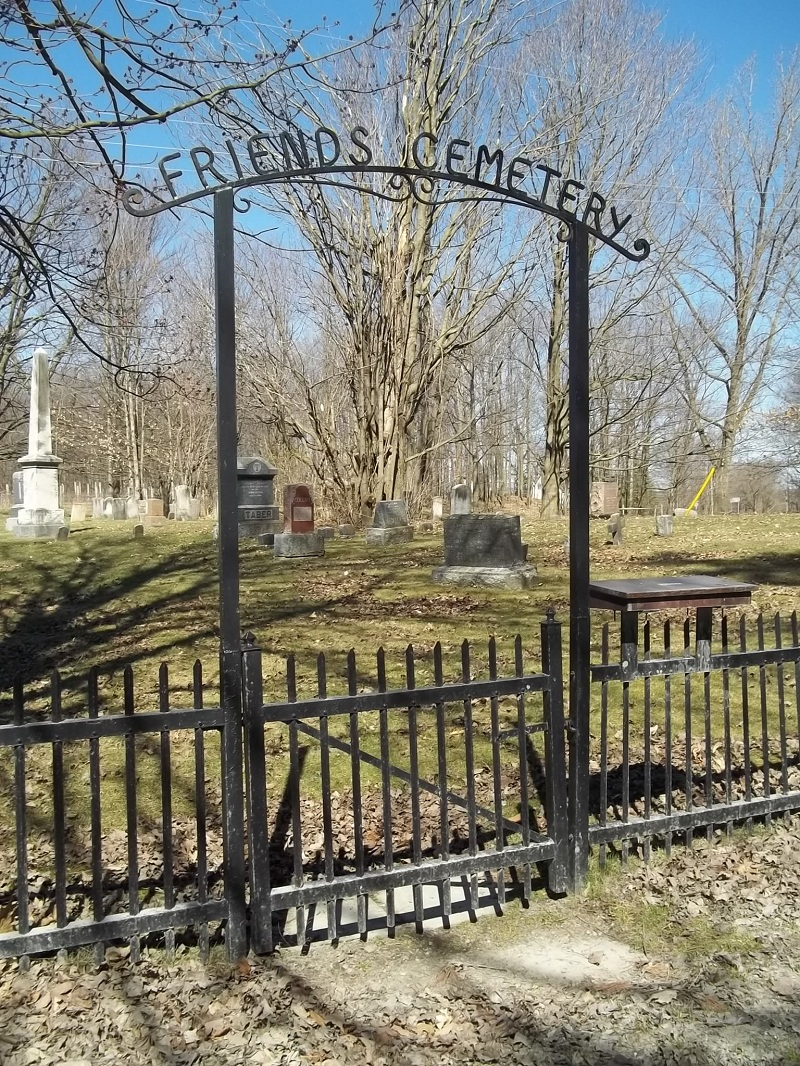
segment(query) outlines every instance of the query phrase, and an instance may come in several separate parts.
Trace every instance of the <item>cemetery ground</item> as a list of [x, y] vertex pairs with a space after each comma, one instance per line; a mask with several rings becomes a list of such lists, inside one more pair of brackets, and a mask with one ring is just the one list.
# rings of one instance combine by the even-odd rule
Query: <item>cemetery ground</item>
[[[217, 946], [206, 969], [187, 945], [171, 960], [152, 947], [138, 967], [129, 966], [124, 949], [109, 948], [106, 968], [95, 973], [88, 952], [62, 960], [35, 960], [26, 975], [14, 963], [0, 964], [0, 1061], [11, 1063], [232, 1063], [585, 1063], [800, 1063], [800, 821], [775, 819], [770, 828], [694, 840], [693, 851], [676, 846], [669, 858], [655, 848], [650, 864], [594, 866], [587, 896], [556, 900], [538, 892], [527, 912], [513, 901], [506, 915], [419, 938], [402, 929], [395, 940], [313, 945], [307, 957], [294, 948], [231, 968]], [[13, 676], [22, 675], [29, 715], [49, 707], [49, 673], [62, 672], [64, 714], [85, 713], [86, 673], [96, 665], [103, 713], [121, 709], [125, 665], [135, 664], [137, 711], [159, 705], [159, 663], [168, 662], [171, 704], [191, 706], [194, 660], [203, 662], [207, 705], [218, 699], [216, 549], [208, 522], [172, 524], [134, 541], [129, 523], [86, 522], [64, 542], [23, 542], [1, 534], [0, 714], [8, 721]], [[434, 646], [440, 640], [445, 681], [461, 677], [463, 639], [472, 642], [471, 673], [487, 677], [487, 640], [496, 636], [499, 674], [514, 672], [514, 634], [523, 634], [525, 669], [539, 669], [538, 626], [548, 606], [564, 624], [565, 657], [568, 643], [568, 564], [564, 546], [566, 522], [523, 521], [523, 533], [542, 583], [526, 592], [441, 587], [429, 579], [442, 554], [440, 536], [419, 536], [408, 545], [367, 550], [362, 538], [327, 543], [324, 559], [278, 561], [257, 545], [242, 545], [242, 624], [255, 634], [264, 653], [265, 700], [286, 699], [286, 654], [296, 654], [299, 695], [316, 693], [318, 653], [328, 654], [328, 692], [346, 691], [346, 654], [356, 648], [358, 687], [376, 686], [375, 650], [384, 646], [389, 687], [406, 684], [406, 646], [412, 643], [417, 686], [432, 678]], [[800, 515], [678, 519], [673, 538], [654, 538], [651, 519], [629, 519], [623, 547], [607, 547], [605, 521], [592, 523], [592, 573], [595, 578], [697, 573], [756, 581], [753, 613], [789, 617], [797, 604]], [[110, 867], [124, 844], [123, 752], [110, 742], [103, 761], [103, 824]], [[141, 846], [158, 852], [158, 754], [139, 762]], [[0, 778], [0, 883], [11, 878], [14, 822], [8, 803], [11, 764], [5, 752]], [[29, 753], [30, 805], [47, 837], [50, 767]], [[69, 815], [77, 827], [89, 821], [83, 768], [66, 754]], [[189, 821], [192, 790], [175, 787], [173, 807], [176, 824]], [[175, 780], [190, 779], [192, 751], [173, 750]], [[476, 706], [476, 766], [489, 753]], [[459, 729], [455, 718], [447, 740], [451, 761], [459, 757]], [[49, 860], [33, 846], [32, 869], [46, 879]], [[420, 733], [421, 770], [429, 774], [426, 736]], [[214, 749], [209, 744], [207, 776], [214, 789]], [[593, 631], [593, 661], [600, 659], [600, 626]], [[316, 767], [308, 761], [308, 785], [313, 793]], [[268, 754], [279, 763], [286, 753], [278, 747]], [[220, 849], [210, 826], [209, 851]]]

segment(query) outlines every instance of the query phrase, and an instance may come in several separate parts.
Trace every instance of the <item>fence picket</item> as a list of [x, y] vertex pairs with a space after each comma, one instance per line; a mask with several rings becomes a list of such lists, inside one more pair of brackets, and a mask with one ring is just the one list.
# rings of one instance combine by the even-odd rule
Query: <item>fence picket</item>
[[[100, 748], [99, 736], [95, 735], [89, 738], [90, 828], [91, 842], [92, 894], [92, 908], [94, 921], [99, 922], [104, 918], [102, 840]], [[88, 674], [87, 695], [88, 717], [95, 720], [99, 717], [98, 671], [94, 666]], [[94, 943], [93, 954], [96, 967], [102, 965], [105, 957], [105, 944], [101, 941]]]
[[[384, 871], [391, 872], [394, 867], [393, 823], [390, 767], [391, 761], [388, 715], [388, 709], [384, 706], [379, 709], [381, 760], [381, 780], [384, 856]], [[394, 887], [388, 886], [385, 894], [388, 936], [394, 937], [396, 920]], [[387, 691], [385, 652], [381, 646], [376, 655], [378, 690], [382, 693]]]
[[[530, 809], [530, 801], [527, 754], [526, 710], [524, 693], [519, 692], [517, 696], [517, 739], [520, 780], [519, 785], [520, 819], [522, 843], [525, 848], [529, 847], [531, 842]], [[514, 645], [516, 677], [522, 677], [524, 673], [522, 642], [521, 636], [517, 634]], [[528, 901], [532, 893], [531, 864], [526, 861], [523, 865], [523, 900]]]
[[[207, 848], [207, 808], [205, 778], [205, 731], [198, 725], [194, 730], [195, 782], [194, 792], [195, 800], [195, 817], [197, 840], [197, 890], [199, 903], [205, 904], [208, 898], [208, 871]], [[202, 664], [198, 658], [193, 666], [192, 688], [194, 708], [200, 710], [204, 705]], [[201, 922], [198, 929], [198, 940], [201, 957], [205, 962], [208, 958], [210, 948], [208, 922]]]
[[[19, 933], [26, 934], [30, 931], [28, 885], [27, 808], [26, 771], [26, 750], [24, 742], [14, 746], [15, 800], [16, 895], [17, 899], [17, 928]], [[13, 716], [15, 725], [22, 726], [24, 722], [24, 691], [21, 677], [16, 676], [13, 683]], [[24, 971], [29, 970], [29, 958], [23, 955], [20, 960], [20, 969]]]
[[[644, 764], [644, 786], [643, 811], [645, 819], [650, 819], [651, 815], [652, 785], [651, 748], [651, 681], [648, 675], [644, 681], [644, 704], [643, 708], [644, 750], [643, 754]], [[649, 660], [651, 653], [651, 621], [646, 619], [643, 629], [643, 651], [645, 660]], [[651, 849], [651, 840], [650, 836], [645, 836], [643, 842], [643, 856], [645, 861], [649, 861]]]
[[[608, 682], [604, 677], [601, 683], [600, 759], [599, 824], [604, 827], [607, 823], [608, 797]], [[609, 625], [607, 621], [602, 627], [601, 634], [601, 663], [606, 666], [609, 662]], [[600, 847], [599, 860], [601, 866], [605, 865], [607, 857], [607, 846], [604, 842]]]
[[[763, 766], [762, 783], [762, 795], [767, 799], [771, 794], [770, 771], [769, 733], [768, 710], [767, 681], [766, 666], [762, 663], [759, 667], [759, 684], [761, 719], [761, 742]], [[764, 623], [763, 612], [759, 612], [757, 620], [757, 635], [759, 651], [763, 651], [765, 646], [764, 639]], [[767, 812], [765, 819], [767, 825], [771, 825], [771, 813]]]
[[[469, 854], [473, 856], [477, 855], [478, 846], [477, 839], [477, 816], [475, 783], [474, 730], [472, 700], [468, 698], [463, 700], [467, 802]], [[468, 683], [471, 679], [470, 645], [468, 641], [464, 640], [461, 648], [462, 680]], [[470, 907], [474, 912], [478, 905], [478, 874], [473, 872], [469, 883]]]
[[[355, 869], [358, 876], [363, 876], [365, 869], [362, 814], [362, 800], [360, 766], [360, 747], [358, 713], [350, 712], [349, 720], [352, 790], [352, 801]], [[365, 939], [367, 928], [367, 897], [360, 892], [357, 896], [357, 923], [360, 936]], [[355, 651], [351, 648], [347, 658], [348, 690], [349, 695], [357, 695], [357, 677]]]
[[[664, 678], [664, 729], [665, 759], [665, 815], [672, 815], [673, 794], [672, 714], [671, 674], [667, 673]], [[668, 661], [671, 657], [671, 629], [670, 620], [664, 622], [664, 658]], [[665, 851], [668, 857], [671, 853], [673, 836], [672, 831], [667, 831], [664, 841]]]
[[[288, 726], [289, 734], [289, 789], [292, 825], [292, 855], [293, 883], [298, 890], [304, 883], [300, 784], [302, 768], [301, 763], [297, 722], [291, 719]], [[290, 703], [297, 700], [296, 663], [294, 654], [289, 654], [286, 661], [287, 689], [287, 697]], [[295, 908], [296, 939], [299, 946], [303, 947], [306, 942], [306, 914], [304, 906], [300, 905]]]
[[[53, 831], [55, 880], [56, 923], [59, 928], [63, 928], [67, 921], [66, 892], [66, 864], [65, 849], [67, 825], [66, 820], [64, 775], [63, 742], [57, 739], [52, 744]], [[51, 675], [50, 687], [51, 707], [51, 720], [56, 723], [62, 720], [61, 681], [59, 670], [54, 670]]]
[[[493, 801], [495, 820], [495, 847], [499, 852], [504, 846], [504, 831], [500, 748], [499, 701], [497, 695], [493, 694], [490, 699], [490, 720], [492, 753]], [[498, 678], [497, 666], [497, 651], [495, 638], [491, 636], [488, 645], [489, 676], [492, 681]], [[497, 873], [497, 898], [500, 906], [505, 904], [505, 887], [504, 872], [501, 866]]]
[[[175, 902], [173, 847], [172, 784], [171, 746], [169, 729], [165, 726], [160, 733], [160, 763], [162, 822], [163, 886], [165, 908], [170, 909], [174, 908]], [[169, 671], [167, 663], [162, 663], [159, 670], [159, 711], [166, 715], [170, 711]], [[175, 947], [175, 928], [170, 928], [165, 931], [165, 948], [168, 956], [174, 955]]]
[[[750, 722], [748, 676], [747, 666], [741, 666], [742, 718], [744, 757], [745, 800], [749, 802], [752, 798], [752, 778], [750, 740]], [[741, 651], [745, 652], [747, 648], [746, 618], [741, 614], [739, 628], [739, 642]], [[746, 821], [747, 828], [752, 828], [753, 822], [749, 817]]]
[[[137, 758], [135, 733], [131, 730], [125, 735], [125, 776], [126, 798], [126, 819], [128, 858], [128, 904], [129, 912], [133, 917], [139, 914], [138, 818], [136, 765]], [[134, 684], [132, 667], [127, 665], [123, 674], [123, 692], [124, 714], [127, 720], [134, 716]], [[134, 933], [130, 938], [130, 958], [133, 963], [140, 961], [140, 936]]]
[[[692, 736], [692, 708], [691, 673], [687, 670], [684, 675], [684, 712], [685, 746], [684, 771], [685, 775], [685, 806], [688, 813], [693, 809], [693, 792], [694, 788], [693, 765]], [[684, 623], [684, 658], [688, 659], [690, 655], [690, 623], [688, 617]], [[685, 835], [685, 845], [688, 849], [692, 849], [693, 839], [693, 830], [690, 826], [686, 828]]]
[[[416, 866], [421, 864], [421, 839], [419, 770], [418, 753], [418, 720], [417, 707], [412, 701], [408, 708], [409, 765], [411, 794], [412, 838], [411, 842], [412, 854], [412, 861]], [[424, 914], [422, 888], [421, 884], [414, 884], [412, 891], [416, 931], [421, 933], [423, 928]], [[405, 657], [406, 671], [406, 685], [409, 690], [415, 689], [415, 671], [413, 647], [409, 644], [406, 649]]]
[[[729, 670], [725, 667], [722, 672], [723, 718], [724, 742], [725, 776], [725, 790], [726, 804], [730, 804], [732, 800], [732, 749], [730, 703], [730, 691]], [[723, 613], [721, 621], [721, 648], [723, 655], [728, 655], [728, 614]], [[733, 830], [733, 822], [729, 819], [726, 823], [726, 836], [731, 837]]]
[[[783, 662], [779, 661], [776, 665], [776, 680], [779, 716], [779, 729], [781, 772], [781, 789], [784, 795], [788, 792], [788, 761], [786, 715], [784, 679], [784, 671]], [[782, 625], [780, 613], [776, 613], [774, 619], [775, 645], [777, 649], [782, 649]], [[784, 815], [784, 819], [788, 821], [789, 815], [787, 811]]]
[[[319, 717], [321, 784], [323, 797], [330, 797], [331, 791], [329, 728], [328, 716], [324, 714]], [[323, 828], [324, 866], [325, 879], [328, 883], [333, 884], [335, 874], [333, 840], [333, 831], [330, 804], [324, 801], [322, 805]], [[327, 928], [328, 938], [333, 941], [338, 938], [337, 907], [335, 898], [330, 898], [326, 901], [327, 913]], [[319, 699], [327, 698], [327, 680], [326, 661], [323, 653], [319, 653], [317, 660], [317, 682]]]

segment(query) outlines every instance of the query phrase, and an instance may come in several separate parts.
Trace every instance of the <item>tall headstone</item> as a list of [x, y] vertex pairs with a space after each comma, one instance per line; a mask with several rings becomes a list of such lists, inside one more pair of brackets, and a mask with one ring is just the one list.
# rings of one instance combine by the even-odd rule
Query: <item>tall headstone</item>
[[593, 517], [610, 517], [614, 514], [619, 512], [619, 490], [617, 482], [591, 482], [590, 511]]
[[58, 468], [62, 460], [52, 453], [52, 435], [49, 393], [49, 369], [46, 350], [39, 348], [34, 353], [32, 364], [28, 446], [28, 452], [18, 461], [22, 471], [22, 505], [10, 530], [17, 536], [27, 538], [44, 538], [57, 539], [60, 529], [65, 528], [64, 513], [59, 504]]
[[275, 533], [273, 545], [275, 558], [304, 558], [325, 555], [324, 538], [321, 532], [314, 530], [314, 504], [309, 488], [302, 484], [289, 484], [284, 488], [283, 501], [284, 508], [283, 533]]
[[283, 520], [283, 533], [309, 533], [314, 531], [314, 504], [309, 488], [303, 484], [290, 484], [284, 487], [283, 500], [284, 515]]
[[469, 486], [465, 483], [459, 483], [454, 485], [451, 491], [451, 504], [450, 511], [451, 515], [468, 515], [472, 513], [471, 500], [471, 491]]
[[274, 490], [274, 479], [278, 471], [261, 457], [241, 457], [237, 459], [238, 539], [252, 538], [256, 539], [265, 534], [277, 534], [281, 528], [279, 507], [275, 505]]
[[435, 496], [432, 500], [432, 522], [441, 522], [443, 517], [443, 500], [441, 496]]

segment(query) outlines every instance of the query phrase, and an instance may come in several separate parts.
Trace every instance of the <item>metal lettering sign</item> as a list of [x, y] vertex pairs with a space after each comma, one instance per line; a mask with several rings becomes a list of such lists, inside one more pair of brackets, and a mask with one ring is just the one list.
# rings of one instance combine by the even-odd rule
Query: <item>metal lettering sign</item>
[[571, 226], [576, 221], [598, 239], [632, 261], [641, 261], [649, 256], [650, 244], [640, 236], [628, 248], [617, 240], [632, 220], [632, 215], [621, 213], [598, 191], [550, 166], [545, 162], [460, 138], [441, 141], [432, 133], [420, 132], [410, 146], [411, 164], [393, 165], [379, 161], [366, 128], [358, 125], [344, 135], [324, 126], [310, 132], [295, 127], [277, 132], [256, 132], [242, 144], [226, 138], [222, 150], [199, 146], [167, 154], [157, 163], [166, 192], [163, 199], [152, 191], [130, 186], [123, 192], [123, 204], [129, 213], [139, 216], [152, 215], [224, 189], [240, 190], [248, 187], [292, 181], [316, 182], [327, 176], [384, 175], [388, 177], [386, 189], [369, 188], [370, 194], [398, 202], [410, 196], [424, 202], [432, 202], [436, 180], [444, 180], [481, 191], [480, 199], [509, 201], [541, 211]]

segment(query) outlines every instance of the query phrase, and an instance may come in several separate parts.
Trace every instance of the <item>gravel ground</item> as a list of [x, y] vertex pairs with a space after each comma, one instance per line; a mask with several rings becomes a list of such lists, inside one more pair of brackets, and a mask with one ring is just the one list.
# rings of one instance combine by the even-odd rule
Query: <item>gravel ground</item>
[[734, 1066], [800, 1063], [800, 820], [728, 839], [696, 841], [694, 847], [595, 878], [587, 895], [581, 899], [536, 900], [527, 912], [512, 904], [506, 916], [419, 937], [404, 929], [396, 939], [313, 945], [306, 956], [294, 948], [232, 967], [215, 957], [204, 967], [190, 950], [170, 961], [154, 949], [134, 968], [122, 950], [109, 948], [106, 967], [96, 972], [85, 957], [34, 961], [28, 973], [19, 973], [16, 963], [0, 964], [0, 1061], [5, 1065], [184, 1064], [286, 1066], [297, 1063], [425, 1066], [500, 1062], [536, 1066], [638, 1063], [653, 1066]]

